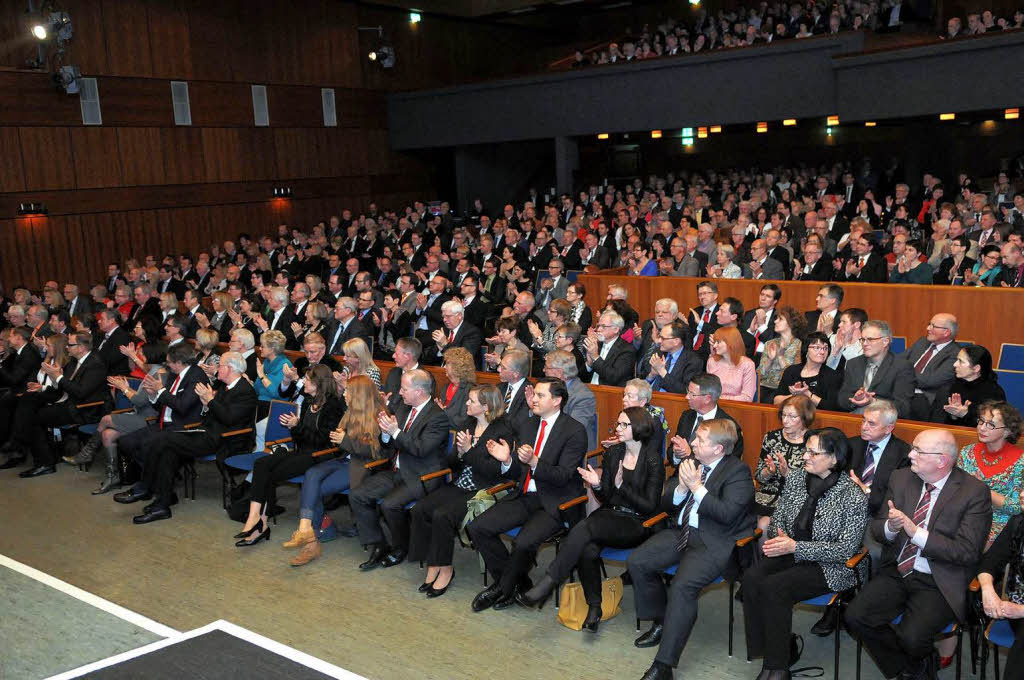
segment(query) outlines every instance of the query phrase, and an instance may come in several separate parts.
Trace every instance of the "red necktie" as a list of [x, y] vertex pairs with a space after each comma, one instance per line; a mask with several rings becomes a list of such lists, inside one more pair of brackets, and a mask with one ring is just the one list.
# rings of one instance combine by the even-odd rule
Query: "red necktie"
[[450, 330], [449, 332], [448, 339], [448, 344], [453, 344], [454, 340], [454, 331]]
[[[159, 423], [159, 429], [163, 429], [166, 415], [169, 409], [169, 406], [164, 406], [161, 412]], [[181, 374], [179, 374], [176, 379], [171, 388], [170, 393], [173, 397], [176, 391], [181, 379]]]
[[[546, 426], [546, 421], [542, 419], [536, 442], [534, 446], [534, 455], [538, 456], [543, 442]], [[532, 470], [528, 467], [523, 486], [523, 493], [528, 492], [530, 483], [532, 476]]]
[[914, 371], [918, 374], [922, 373], [934, 354], [935, 345], [931, 344], [928, 349], [919, 359], [914, 366]]
[[710, 309], [705, 309], [702, 319], [701, 331], [698, 335], [694, 345], [694, 350], [699, 350], [702, 346], [705, 338], [705, 334], [704, 329], [706, 325], [709, 321], [710, 315]]
[[[913, 571], [913, 566], [920, 549], [912, 541], [908, 539], [898, 559], [897, 566], [898, 571], [901, 577], [905, 577]], [[913, 515], [913, 523], [919, 527], [923, 527], [929, 510], [931, 499], [931, 493], [935, 489], [935, 485], [929, 483], [925, 485], [925, 490]]]
[[406, 422], [404, 427], [404, 431], [408, 432], [417, 414], [417, 408], [413, 408]]

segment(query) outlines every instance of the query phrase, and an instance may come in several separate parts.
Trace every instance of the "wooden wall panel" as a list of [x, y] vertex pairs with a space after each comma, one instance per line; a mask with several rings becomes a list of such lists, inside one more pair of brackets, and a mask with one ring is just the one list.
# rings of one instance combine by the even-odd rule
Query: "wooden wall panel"
[[98, 84], [103, 122], [104, 126], [143, 126], [166, 127], [174, 126], [172, 95], [169, 81], [165, 80], [130, 78], [98, 78]]
[[58, 91], [54, 86], [48, 74], [0, 71], [0, 126], [35, 125], [81, 125], [80, 107], [78, 98]]
[[263, 180], [273, 180], [277, 178], [276, 152], [273, 131], [268, 128], [238, 129], [244, 161], [242, 169], [242, 179], [250, 181]]
[[133, 0], [102, 0], [104, 26], [107, 38], [106, 43], [109, 67], [112, 73], [127, 76], [152, 77], [153, 67], [149, 36], [149, 26], [146, 4]]
[[164, 162], [165, 181], [169, 184], [192, 184], [206, 181], [205, 175], [204, 158], [202, 143], [202, 130], [188, 127], [162, 128], [161, 133]]
[[334, 134], [335, 145], [331, 148], [337, 158], [339, 165], [337, 174], [352, 175], [362, 175], [370, 173], [369, 153], [369, 142], [366, 131], [356, 130], [348, 130], [339, 129]]
[[87, 189], [119, 186], [122, 180], [117, 137], [117, 130], [113, 128], [88, 126], [84, 127], [70, 128], [76, 188]]
[[121, 184], [125, 186], [163, 184], [165, 180], [161, 130], [157, 128], [140, 128], [117, 128], [117, 134], [122, 176]]
[[19, 129], [23, 160], [25, 168], [25, 178], [26, 192], [41, 189], [67, 189], [74, 188], [74, 172], [69, 128], [60, 128], [24, 127]]
[[358, 33], [355, 29], [359, 24], [359, 7], [354, 3], [328, 2], [326, 12], [330, 35], [328, 42], [330, 47], [329, 63], [331, 68], [327, 82], [351, 88], [362, 88], [362, 77], [360, 65], [363, 56], [359, 49]]
[[242, 168], [243, 162], [238, 130], [233, 128], [202, 128], [202, 136], [206, 173], [206, 182], [220, 182], [237, 181], [241, 179], [243, 174]]
[[148, 0], [147, 5], [147, 14], [150, 49], [152, 57], [152, 73], [153, 77], [180, 80], [188, 80], [192, 78], [192, 59], [189, 38], [188, 12], [183, 0]]
[[323, 113], [320, 87], [313, 87], [274, 85], [268, 88], [268, 109], [270, 122], [273, 127], [323, 127]]
[[108, 67], [107, 40], [104, 22], [102, 3], [96, 0], [64, 0], [63, 4], [73, 19], [74, 36], [69, 54], [68, 62], [79, 65], [84, 75], [106, 74], [111, 72]]
[[0, 127], [0, 168], [0, 193], [13, 192], [20, 192], [25, 190], [24, 170], [21, 153], [20, 139], [17, 128]]
[[215, 2], [206, 2], [202, 0], [186, 0], [188, 13], [189, 43], [192, 60], [192, 77], [199, 80], [229, 81], [234, 80], [231, 64], [232, 58], [226, 57], [230, 38], [239, 32], [237, 16], [243, 16], [248, 10], [233, 0], [219, 0]]
[[[959, 338], [995, 350], [1004, 342], [1018, 341], [1024, 334], [1024, 323], [1019, 314], [999, 314], [993, 310], [1018, 310], [1024, 307], [1024, 290], [1018, 289], [843, 283], [844, 297], [842, 308], [858, 307], [866, 310], [871, 318], [885, 320], [891, 325], [894, 335], [907, 338], [908, 346], [924, 333], [932, 315], [939, 312], [951, 312], [958, 317], [960, 327]], [[652, 315], [654, 301], [662, 297], [672, 297], [683, 311], [696, 304], [696, 285], [702, 279], [667, 277], [631, 277], [607, 274], [581, 276], [587, 290], [586, 301], [593, 308], [598, 308], [606, 297], [607, 286], [613, 283], [625, 286], [629, 292], [629, 302], [645, 319]], [[780, 304], [793, 306], [799, 310], [811, 310], [815, 308], [814, 298], [821, 285], [816, 282], [776, 281], [783, 292]], [[750, 280], [718, 279], [720, 299], [730, 296], [739, 298], [749, 310], [756, 303], [758, 292], [763, 282]]]
[[[30, 284], [37, 281], [41, 283], [44, 277], [48, 278], [51, 274], [48, 264], [44, 265], [39, 256], [32, 232], [33, 230], [32, 223], [35, 218], [22, 218], [15, 221], [14, 235], [15, 239], [14, 247], [8, 254], [20, 259], [21, 269], [21, 281]], [[44, 258], [47, 262], [51, 258]]]
[[240, 83], [193, 82], [188, 85], [193, 126], [233, 126], [250, 127], [254, 125], [251, 85]]

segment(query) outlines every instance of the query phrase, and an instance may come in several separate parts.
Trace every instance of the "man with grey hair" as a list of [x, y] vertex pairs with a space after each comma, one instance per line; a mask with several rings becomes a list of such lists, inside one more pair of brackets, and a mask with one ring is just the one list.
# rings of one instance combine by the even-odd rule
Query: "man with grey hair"
[[290, 326], [296, 319], [288, 305], [289, 299], [288, 289], [278, 286], [270, 288], [267, 299], [268, 311], [263, 315], [254, 315], [253, 320], [257, 328], [257, 332], [261, 334], [268, 330], [278, 330], [285, 335], [286, 341], [290, 344], [295, 342]]
[[499, 361], [498, 372], [501, 381], [497, 386], [503, 396], [506, 406], [506, 420], [515, 431], [531, 416], [531, 406], [528, 393], [531, 388], [527, 381], [530, 370], [530, 354], [522, 350], [506, 350]]
[[911, 403], [910, 417], [916, 420], [928, 421], [932, 407], [937, 392], [952, 384], [955, 378], [954, 364], [961, 348], [956, 339], [958, 328], [958, 319], [951, 313], [938, 313], [933, 315], [926, 327], [925, 335], [917, 339], [901, 358], [913, 367], [916, 378], [916, 383]]
[[549, 276], [540, 282], [540, 292], [537, 299], [537, 305], [545, 309], [550, 305], [551, 301], [558, 299], [564, 299], [570, 282], [568, 280], [565, 275], [565, 265], [563, 260], [559, 258], [552, 258], [548, 264], [548, 270]]
[[891, 350], [892, 334], [889, 325], [882, 320], [871, 320], [862, 324], [860, 341], [863, 349], [863, 355], [847, 361], [842, 385], [837, 398], [839, 409], [859, 413], [877, 397], [891, 400], [901, 417], [908, 417], [910, 413], [910, 400], [914, 393], [915, 377], [914, 369], [908, 362], [898, 359]]
[[[148, 492], [139, 494], [131, 491], [114, 496], [117, 502], [130, 503], [153, 498], [153, 503], [145, 507], [142, 514], [133, 518], [134, 524], [144, 524], [170, 518], [175, 474], [182, 458], [188, 459], [213, 453], [220, 454], [252, 449], [258, 398], [254, 389], [244, 377], [247, 362], [238, 352], [229, 351], [221, 356], [217, 374], [221, 386], [218, 390], [203, 382], [196, 383], [193, 389], [203, 406], [200, 427], [190, 429], [164, 428], [153, 439], [148, 451], [144, 454], [143, 483]], [[222, 446], [222, 438], [225, 433], [243, 431], [230, 439], [230, 446]], [[265, 529], [269, 538], [269, 529]]]
[[[402, 375], [400, 392], [402, 403], [394, 415], [382, 410], [377, 419], [381, 434], [382, 451], [392, 457], [393, 465], [364, 479], [350, 495], [351, 507], [361, 544], [369, 550], [369, 558], [358, 567], [361, 571], [394, 566], [404, 561], [408, 550], [409, 526], [405, 506], [422, 497], [440, 483], [439, 479], [425, 485], [420, 482], [420, 476], [439, 470], [445, 455], [450, 423], [447, 414], [433, 399], [431, 375], [421, 369], [413, 369]], [[385, 541], [380, 524], [382, 516], [390, 531], [390, 545]]]
[[358, 337], [363, 339], [368, 348], [372, 349], [371, 331], [368, 326], [357, 318], [358, 310], [358, 303], [352, 297], [342, 297], [336, 303], [334, 309], [334, 316], [335, 322], [327, 334], [327, 340], [328, 354], [336, 355], [342, 353], [342, 346], [347, 340]]
[[428, 347], [429, 351], [424, 359], [428, 363], [440, 364], [444, 351], [450, 347], [464, 347], [473, 358], [475, 363], [479, 365], [482, 336], [480, 329], [470, 324], [465, 322], [465, 309], [460, 301], [453, 299], [444, 302], [441, 307], [443, 327], [436, 330], [430, 335], [435, 345]]
[[555, 350], [545, 355], [544, 376], [561, 380], [566, 384], [568, 392], [568, 399], [562, 410], [582, 424], [586, 429], [588, 440], [588, 451], [596, 449], [597, 443], [597, 434], [598, 426], [596, 398], [591, 389], [579, 378], [575, 358], [571, 353], [561, 350]]
[[623, 318], [617, 313], [609, 311], [601, 314], [595, 327], [589, 331], [584, 343], [586, 351], [586, 363], [592, 374], [591, 384], [600, 385], [611, 385], [621, 387], [635, 374], [636, 354], [631, 344], [620, 338], [624, 325]]
[[25, 307], [21, 305], [10, 305], [4, 315], [10, 327], [16, 328], [26, 325], [26, 314]]

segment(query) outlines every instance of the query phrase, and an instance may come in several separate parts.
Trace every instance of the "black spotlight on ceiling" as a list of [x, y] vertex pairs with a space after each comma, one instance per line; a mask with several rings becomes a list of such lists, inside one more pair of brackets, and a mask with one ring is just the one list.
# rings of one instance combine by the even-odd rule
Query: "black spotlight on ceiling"
[[370, 61], [379, 64], [381, 68], [388, 69], [393, 68], [395, 64], [396, 55], [394, 47], [384, 38], [383, 26], [377, 26], [375, 27], [358, 27], [358, 31], [368, 31], [377, 33], [377, 44], [368, 52], [367, 56]]

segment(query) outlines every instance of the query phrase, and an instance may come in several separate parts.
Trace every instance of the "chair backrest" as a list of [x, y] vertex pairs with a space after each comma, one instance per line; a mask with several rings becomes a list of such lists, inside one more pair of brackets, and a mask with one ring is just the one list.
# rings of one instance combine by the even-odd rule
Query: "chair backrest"
[[892, 338], [891, 351], [895, 354], [900, 354], [906, 351], [906, 337], [894, 336]]
[[[133, 408], [133, 405], [123, 392], [117, 391], [114, 407], [114, 410], [129, 409]], [[141, 379], [135, 378], [128, 378], [127, 382], [132, 391], [137, 391], [142, 383]]]
[[271, 400], [265, 437], [266, 442], [276, 441], [290, 437], [290, 431], [280, 423], [280, 416], [286, 414], [298, 414], [298, 406], [295, 402], [280, 400]]
[[1002, 387], [1006, 394], [1006, 400], [1020, 411], [1024, 409], [1024, 371], [1010, 371], [998, 369], [996, 371], [998, 384]]
[[998, 368], [1007, 370], [1024, 371], [1024, 345], [1008, 343], [1003, 343], [1001, 347], [998, 363]]

